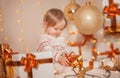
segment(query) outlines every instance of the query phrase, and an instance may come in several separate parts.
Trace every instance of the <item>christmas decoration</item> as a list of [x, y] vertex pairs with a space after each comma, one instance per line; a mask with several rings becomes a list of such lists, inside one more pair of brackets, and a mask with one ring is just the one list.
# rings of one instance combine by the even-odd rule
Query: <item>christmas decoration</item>
[[116, 15], [120, 15], [120, 8], [118, 8], [118, 5], [120, 4], [114, 3], [114, 0], [109, 0], [109, 6], [105, 6], [103, 10], [103, 13], [106, 14], [107, 14], [107, 18], [110, 18], [111, 20], [111, 26], [106, 26], [105, 29], [105, 36], [110, 36], [111, 35], [118, 36], [120, 32], [120, 28], [117, 24], [116, 21], [117, 23], [116, 16]]
[[75, 0], [71, 0], [71, 2], [67, 5], [66, 6], [64, 10], [65, 15], [66, 17], [69, 21], [73, 21], [74, 19], [74, 15], [80, 6], [80, 5], [75, 2]]
[[101, 53], [98, 53], [98, 55], [107, 55], [108, 58], [114, 58], [116, 54], [117, 55], [120, 55], [120, 53], [119, 48], [115, 48], [114, 50], [114, 46], [112, 42], [110, 45], [110, 51], [106, 51]]
[[[116, 71], [120, 72], [120, 61], [119, 63], [120, 60], [119, 59], [115, 59], [115, 55], [120, 55], [120, 53], [119, 48], [114, 48], [114, 46], [112, 42], [110, 45], [110, 51], [100, 52], [102, 53], [97, 53], [96, 44], [95, 42], [92, 46], [93, 46], [91, 53], [92, 52], [93, 52], [92, 61], [89, 61], [89, 66], [85, 67], [83, 67], [83, 62], [84, 62], [80, 53], [80, 55], [74, 55], [70, 57], [72, 58], [70, 58], [72, 61], [70, 65], [71, 66], [73, 67], [73, 71], [74, 71], [76, 75], [66, 75], [65, 78], [70, 77], [71, 77], [75, 76], [73, 77], [77, 76], [79, 78], [84, 78], [85, 76], [86, 75], [87, 76], [94, 77], [103, 78], [99, 76], [86, 73], [86, 72], [91, 70], [95, 68], [99, 68], [100, 69], [105, 70], [108, 75], [103, 75], [106, 77], [104, 78], [109, 78], [111, 75], [111, 71]], [[104, 60], [103, 61], [100, 61], [100, 59], [96, 58], [101, 55], [107, 55], [107, 57], [102, 59]], [[109, 58], [111, 59], [107, 61], [110, 61], [106, 63], [110, 63], [109, 64], [105, 64], [104, 59], [105, 61], [108, 57]], [[108, 65], [111, 64], [112, 63], [114, 65]], [[77, 71], [75, 70], [78, 69]], [[96, 65], [97, 63], [97, 67]]]
[[97, 7], [94, 6], [90, 4], [87, 4], [79, 8], [75, 14], [75, 23], [78, 29], [79, 29], [79, 33], [80, 32], [83, 34], [87, 35], [91, 35], [95, 33], [101, 28], [102, 28], [103, 22], [103, 18], [102, 14]]
[[21, 63], [24, 64], [24, 69], [26, 72], [30, 72], [33, 67], [36, 68], [38, 67], [38, 64], [35, 60], [35, 56], [32, 54], [27, 54], [25, 59], [23, 56], [21, 59]]

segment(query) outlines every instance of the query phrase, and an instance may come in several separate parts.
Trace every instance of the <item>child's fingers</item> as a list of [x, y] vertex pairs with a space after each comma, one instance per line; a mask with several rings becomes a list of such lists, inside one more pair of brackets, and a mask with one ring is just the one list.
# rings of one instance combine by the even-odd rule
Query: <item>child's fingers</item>
[[69, 66], [69, 61], [65, 56], [61, 61], [62, 65], [65, 66]]
[[75, 53], [73, 52], [71, 52], [67, 54], [68, 56], [75, 55]]

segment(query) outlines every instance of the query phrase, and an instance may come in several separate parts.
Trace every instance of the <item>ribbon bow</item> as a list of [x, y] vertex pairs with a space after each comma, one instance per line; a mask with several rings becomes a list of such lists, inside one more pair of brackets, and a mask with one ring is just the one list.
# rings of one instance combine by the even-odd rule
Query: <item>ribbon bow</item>
[[36, 60], [35, 59], [35, 55], [31, 54], [27, 54], [25, 59], [25, 57], [23, 57], [21, 58], [21, 62], [24, 66], [24, 70], [27, 72], [30, 72], [34, 66], [34, 68], [37, 68], [38, 66], [38, 64]]
[[65, 56], [69, 59], [70, 63], [71, 61], [70, 66], [77, 68], [76, 67], [82, 68], [80, 67], [84, 66], [81, 64], [83, 64], [82, 57], [81, 55], [76, 55], [72, 52], [69, 54]]
[[120, 54], [119, 48], [115, 48], [114, 50], [114, 46], [112, 42], [110, 45], [110, 51], [107, 51], [103, 53], [98, 54], [101, 55], [107, 55], [107, 57], [111, 58], [115, 58], [113, 57], [117, 54]]
[[104, 9], [104, 13], [107, 14], [108, 19], [109, 18], [114, 18], [116, 14], [117, 16], [117, 14], [120, 15], [120, 9], [118, 9], [118, 4], [113, 3], [113, 1], [111, 2], [109, 2], [109, 6], [105, 6]]
[[13, 52], [11, 48], [10, 49], [9, 44], [1, 44], [0, 47], [0, 49], [2, 53], [1, 54], [2, 58], [6, 60], [10, 58], [12, 58], [13, 53], [14, 54], [18, 54], [18, 52]]
[[4, 49], [4, 58], [7, 59], [12, 57], [12, 49], [8, 48], [9, 49]]

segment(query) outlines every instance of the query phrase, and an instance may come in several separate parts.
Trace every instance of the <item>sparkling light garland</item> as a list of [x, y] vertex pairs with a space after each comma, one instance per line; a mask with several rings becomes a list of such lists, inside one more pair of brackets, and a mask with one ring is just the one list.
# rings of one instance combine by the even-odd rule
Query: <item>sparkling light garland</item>
[[2, 10], [0, 6], [0, 22], [2, 22], [3, 21], [2, 16]]
[[20, 31], [21, 35], [22, 36], [18, 37], [18, 42], [21, 43], [22, 47], [23, 45], [23, 50], [24, 52], [28, 52], [29, 50], [27, 47], [26, 49], [24, 37], [25, 30], [23, 28], [23, 24], [22, 15], [23, 11], [22, 13], [22, 8], [21, 8], [24, 3], [25, 0], [19, 0], [19, 7], [20, 8], [16, 9], [16, 13], [18, 16], [18, 18], [16, 22], [17, 22], [20, 27]]

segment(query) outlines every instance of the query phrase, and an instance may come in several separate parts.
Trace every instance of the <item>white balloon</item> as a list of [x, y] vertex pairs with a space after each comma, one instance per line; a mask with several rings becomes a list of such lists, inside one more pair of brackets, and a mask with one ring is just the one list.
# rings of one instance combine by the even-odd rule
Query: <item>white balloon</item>
[[80, 7], [75, 14], [75, 23], [80, 32], [84, 34], [89, 35], [96, 33], [101, 27], [102, 29], [103, 23], [103, 15], [102, 14], [97, 7], [90, 5], [85, 5], [87, 6]]

